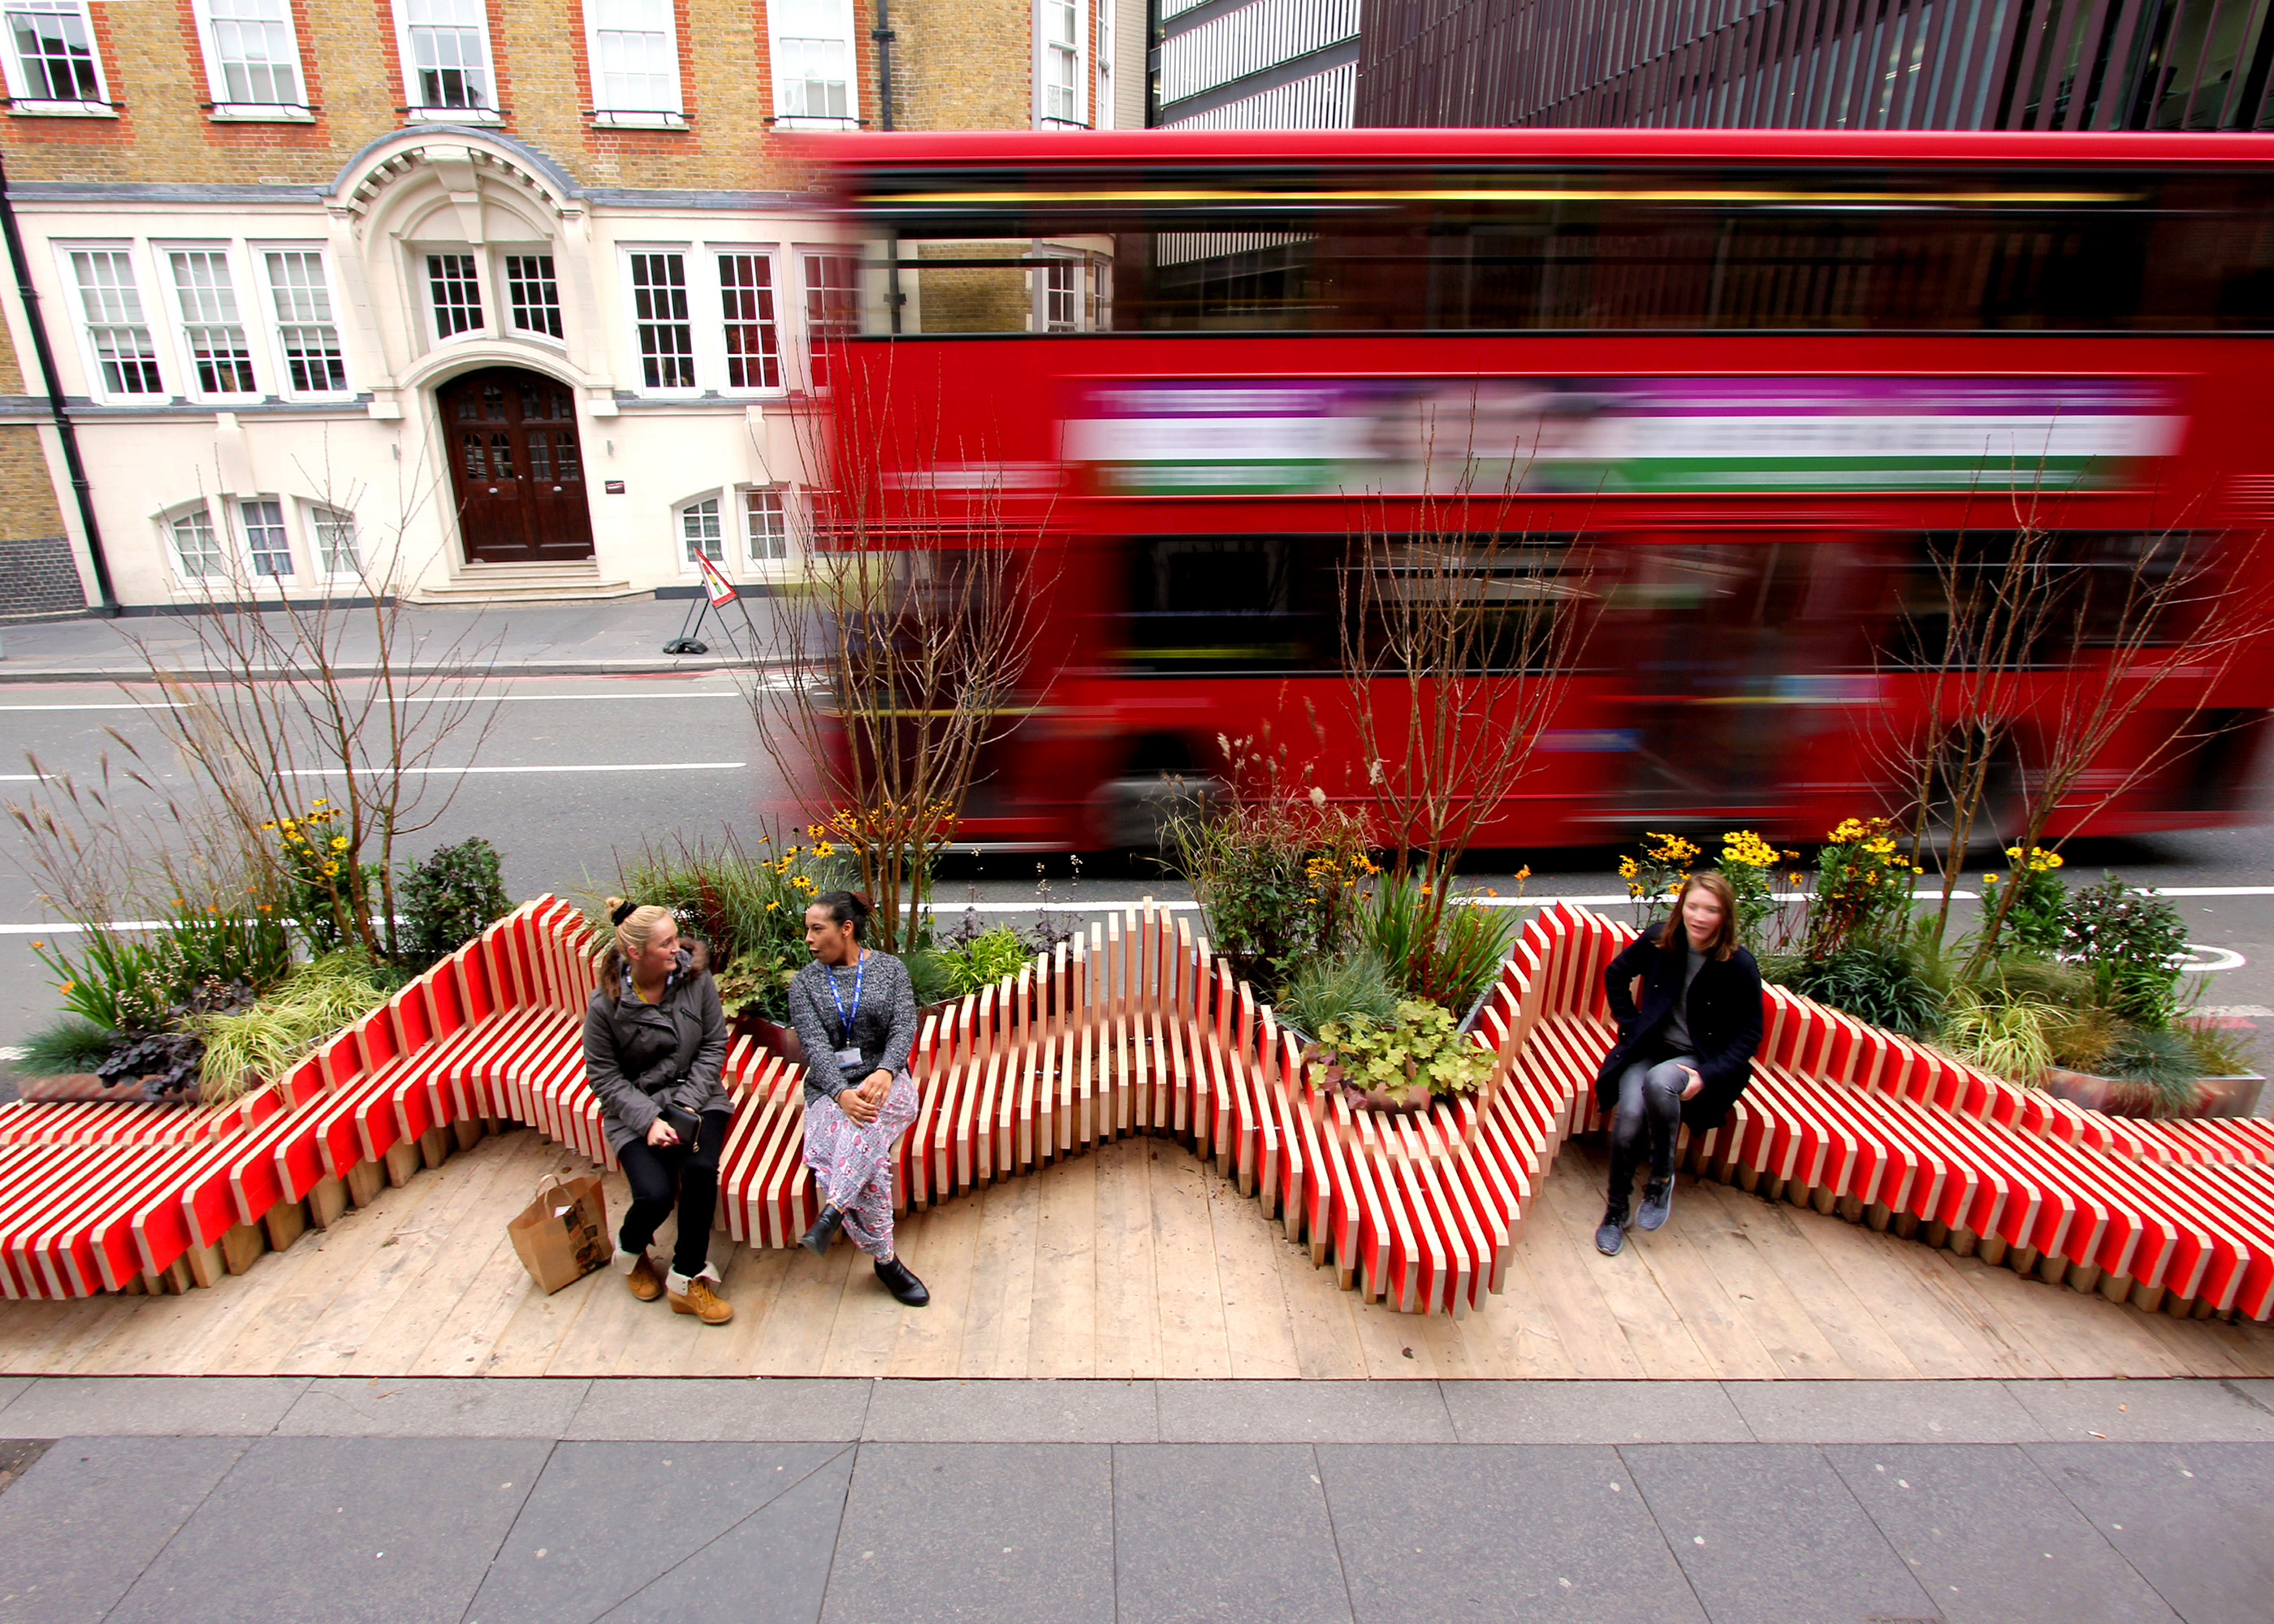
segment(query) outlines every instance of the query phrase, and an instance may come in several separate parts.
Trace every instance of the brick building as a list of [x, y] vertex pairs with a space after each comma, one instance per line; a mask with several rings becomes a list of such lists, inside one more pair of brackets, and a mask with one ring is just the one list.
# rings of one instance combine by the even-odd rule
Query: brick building
[[1365, 0], [1355, 116], [1359, 126], [1639, 126], [2062, 130], [2266, 130], [2274, 124], [2274, 0], [1730, 0], [1710, 6], [1640, 5], [1630, 0]]
[[[61, 395], [115, 599], [132, 607], [196, 601], [225, 583], [312, 596], [399, 556], [403, 589], [429, 600], [608, 595], [690, 584], [697, 550], [747, 582], [794, 571], [802, 485], [800, 417], [819, 386], [812, 335], [861, 320], [878, 280], [814, 207], [797, 131], [1141, 124], [1142, 31], [1131, 0], [1, 0], [8, 200], [33, 300], [7, 278], [0, 344], [0, 616], [97, 601], [97, 568], [49, 390]], [[42, 380], [35, 320], [53, 361]]]

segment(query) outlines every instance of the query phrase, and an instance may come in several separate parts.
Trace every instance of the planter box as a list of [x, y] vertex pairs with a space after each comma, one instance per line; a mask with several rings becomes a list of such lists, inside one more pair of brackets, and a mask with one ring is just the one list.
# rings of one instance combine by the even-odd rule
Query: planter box
[[[2151, 1108], [2152, 1094], [2147, 1085], [2054, 1068], [2044, 1072], [2039, 1085], [2045, 1092], [2082, 1108], [2123, 1116], [2147, 1116], [2156, 1114]], [[2195, 1109], [2167, 1114], [2175, 1118], [2235, 1117], [2256, 1116], [2265, 1079], [2256, 1073], [2198, 1079]]]

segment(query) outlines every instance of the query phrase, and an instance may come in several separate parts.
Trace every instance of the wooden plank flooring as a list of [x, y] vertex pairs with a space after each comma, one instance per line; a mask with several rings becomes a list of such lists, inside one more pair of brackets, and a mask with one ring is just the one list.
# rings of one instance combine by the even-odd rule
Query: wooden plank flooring
[[[1717, 1184], [1683, 1183], [1670, 1228], [1606, 1260], [1591, 1245], [1603, 1165], [1589, 1145], [1566, 1146], [1516, 1246], [1504, 1291], [1464, 1319], [1403, 1317], [1342, 1290], [1234, 1187], [1172, 1140], [1129, 1138], [903, 1221], [901, 1247], [934, 1289], [932, 1307], [912, 1313], [892, 1304], [848, 1245], [819, 1260], [801, 1252], [757, 1253], [713, 1237], [738, 1318], [717, 1331], [634, 1299], [606, 1270], [550, 1297], [536, 1297], [505, 1237], [505, 1224], [546, 1171], [579, 1169], [577, 1157], [524, 1130], [489, 1139], [240, 1276], [182, 1296], [0, 1304], [0, 1372], [440, 1374], [730, 1373], [1073, 1378], [1917, 1378], [2274, 1375], [2274, 1327], [2181, 1321], [2120, 1306]], [[627, 1199], [620, 1178], [610, 1179], [612, 1211]]]

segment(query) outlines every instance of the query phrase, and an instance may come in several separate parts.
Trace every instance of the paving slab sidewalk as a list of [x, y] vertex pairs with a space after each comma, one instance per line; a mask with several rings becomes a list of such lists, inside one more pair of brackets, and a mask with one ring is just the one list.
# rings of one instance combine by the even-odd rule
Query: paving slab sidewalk
[[[787, 599], [747, 598], [709, 615], [699, 636], [710, 648], [708, 655], [669, 656], [661, 652], [695, 607], [694, 601], [643, 596], [603, 601], [403, 607], [403, 628], [423, 660], [530, 675], [702, 673], [746, 665], [745, 653], [771, 645], [773, 618]], [[147, 677], [146, 648], [168, 667], [194, 673], [207, 668], [193, 616], [167, 613], [104, 619], [91, 617], [0, 626], [0, 683], [108, 682]], [[377, 642], [367, 612], [343, 611], [336, 659], [347, 674], [367, 674], [377, 667]]]
[[0, 1618], [12, 1620], [2195, 1620], [2259, 1624], [2274, 1588], [2274, 1417], [2266, 1393], [2238, 1382], [1401, 1383], [1388, 1399], [1368, 1384], [608, 1379], [365, 1380], [34, 1378], [0, 1387], [0, 1447], [31, 1463], [0, 1488]]

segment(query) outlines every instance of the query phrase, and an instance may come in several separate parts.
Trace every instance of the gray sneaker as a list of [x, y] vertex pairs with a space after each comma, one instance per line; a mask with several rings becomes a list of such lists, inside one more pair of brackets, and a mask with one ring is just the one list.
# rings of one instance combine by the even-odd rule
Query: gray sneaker
[[1673, 1182], [1670, 1178], [1664, 1181], [1653, 1180], [1646, 1183], [1638, 1220], [1640, 1228], [1646, 1231], [1653, 1231], [1662, 1227], [1669, 1216], [1673, 1192]]
[[1618, 1207], [1608, 1208], [1605, 1218], [1596, 1232], [1595, 1242], [1600, 1252], [1607, 1256], [1617, 1256], [1623, 1248], [1624, 1230], [1632, 1221], [1629, 1214]]

